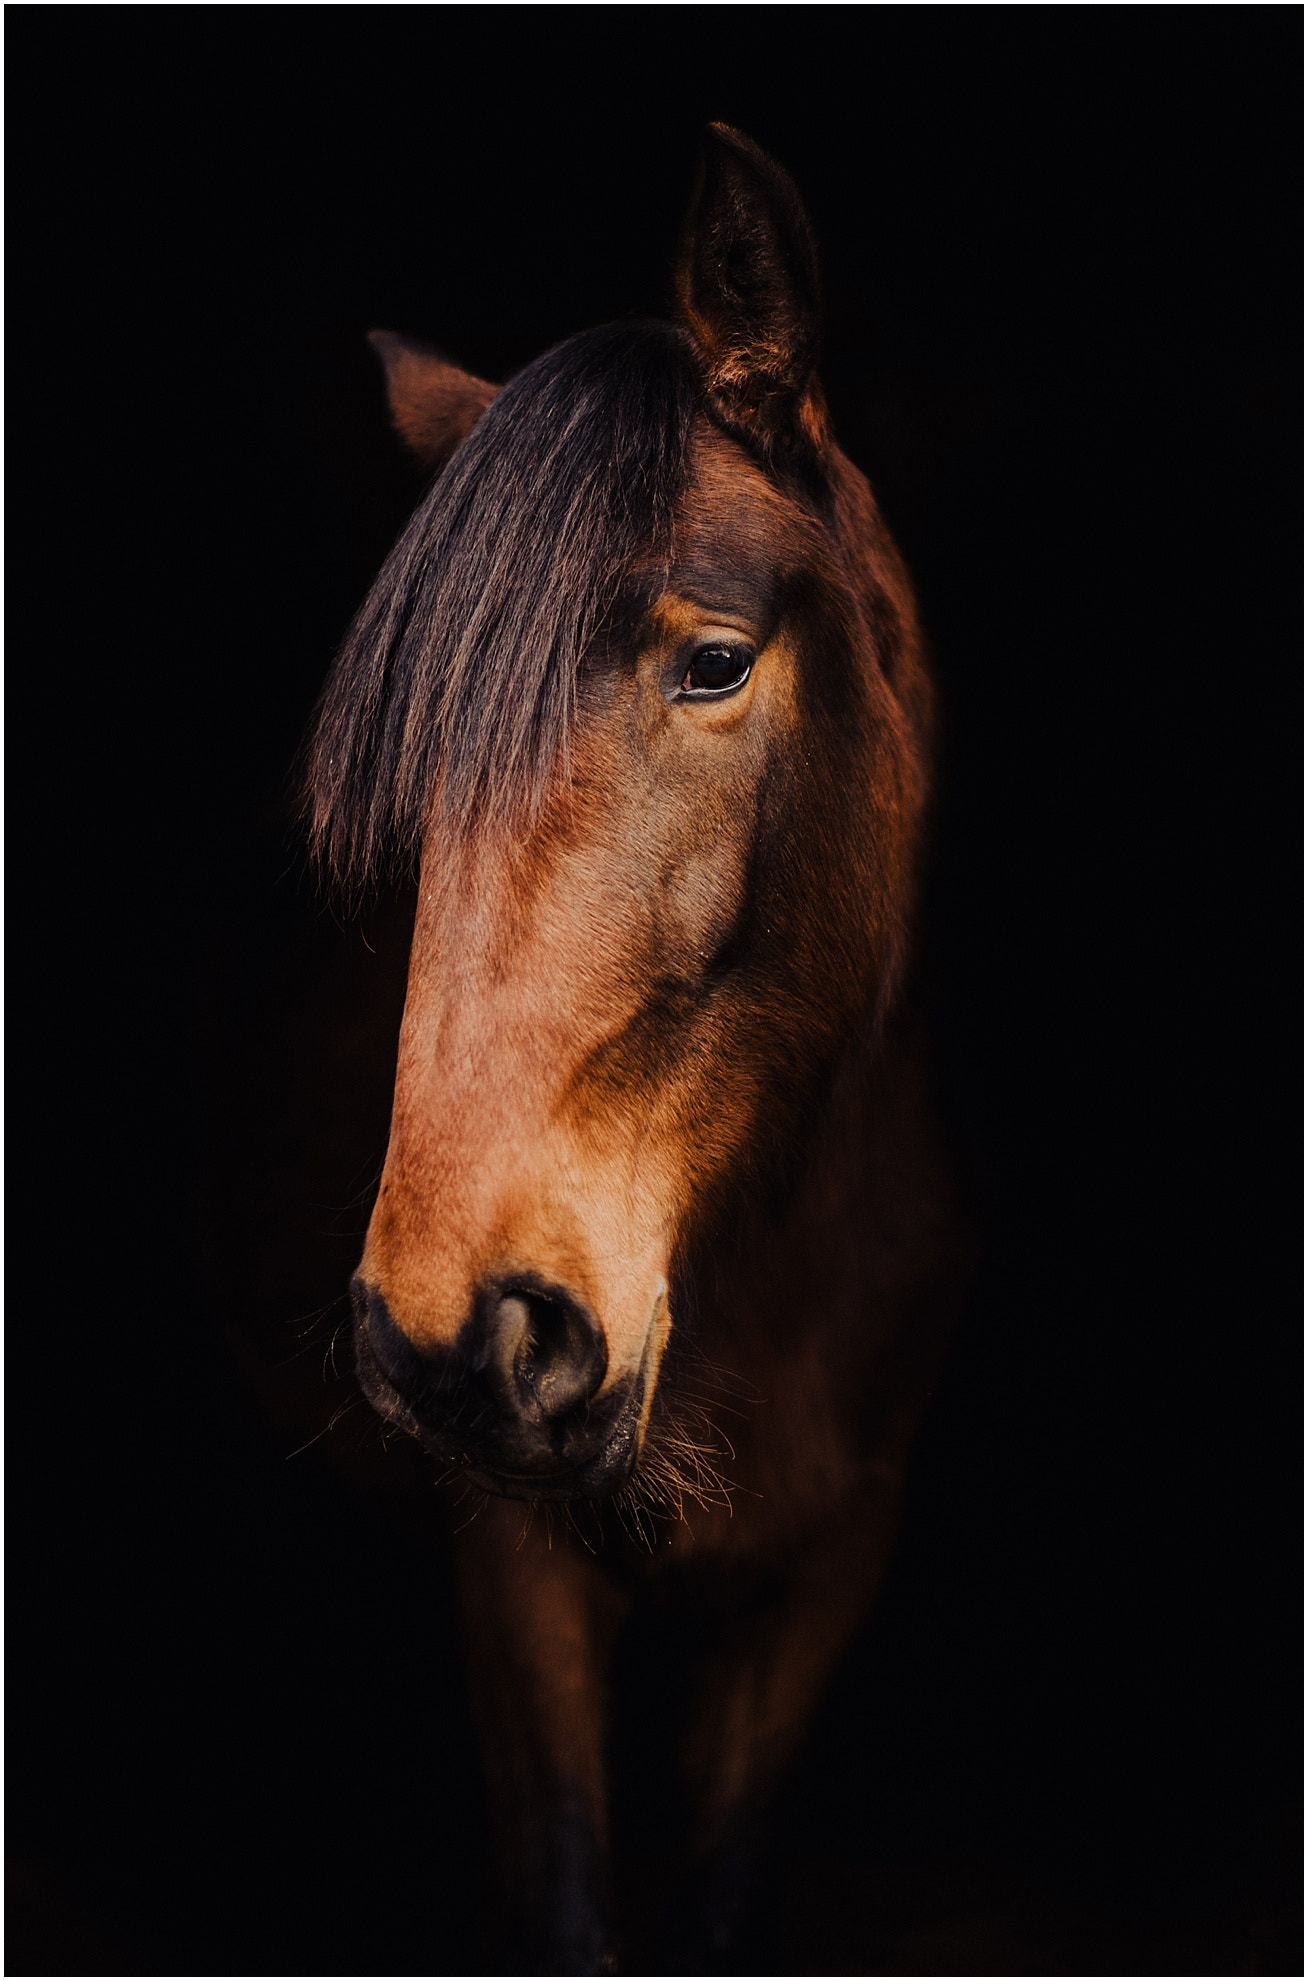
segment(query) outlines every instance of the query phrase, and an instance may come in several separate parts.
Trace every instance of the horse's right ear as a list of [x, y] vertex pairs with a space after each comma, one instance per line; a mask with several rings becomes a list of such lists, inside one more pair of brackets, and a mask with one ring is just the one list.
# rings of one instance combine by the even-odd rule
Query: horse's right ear
[[458, 368], [426, 344], [388, 331], [374, 330], [367, 337], [382, 362], [393, 425], [403, 442], [424, 468], [433, 470], [445, 463], [495, 397], [499, 388]]
[[803, 452], [820, 457], [826, 442], [825, 410], [815, 377], [819, 324], [819, 296], [816, 249], [802, 201], [790, 176], [751, 140], [723, 123], [708, 126], [700, 174], [688, 218], [676, 280], [681, 314], [699, 352], [712, 409], [721, 422], [770, 454]]

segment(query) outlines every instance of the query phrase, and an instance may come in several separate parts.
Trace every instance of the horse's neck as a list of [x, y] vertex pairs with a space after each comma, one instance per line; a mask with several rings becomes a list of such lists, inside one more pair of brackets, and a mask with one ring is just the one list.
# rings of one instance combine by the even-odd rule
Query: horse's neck
[[806, 1162], [780, 1211], [760, 1212], [748, 1220], [700, 1279], [697, 1332], [706, 1354], [764, 1389], [813, 1366], [832, 1387], [864, 1385], [897, 1354], [905, 1331], [930, 1332], [931, 1289], [948, 1277], [959, 1249], [959, 1217], [933, 1099], [930, 1059], [924, 1028], [915, 1009], [906, 1005], [888, 1022], [873, 1045], [859, 1043], [839, 1069], [808, 1145]]
[[934, 1379], [966, 1265], [959, 1218], [931, 1096], [930, 1059], [916, 1013], [903, 1008], [870, 1050], [853, 1054], [839, 1072], [808, 1146], [806, 1163], [781, 1212], [760, 1210], [704, 1258], [682, 1318], [689, 1338], [668, 1369], [671, 1415], [714, 1426], [713, 1452], [739, 1491], [730, 1495], [732, 1510], [697, 1511], [689, 1529], [676, 1529], [670, 1561], [692, 1554], [746, 1560], [771, 1559], [798, 1536], [823, 1531], [837, 1508], [858, 1503], [866, 1488], [881, 1494], [901, 1476], [910, 1441]]

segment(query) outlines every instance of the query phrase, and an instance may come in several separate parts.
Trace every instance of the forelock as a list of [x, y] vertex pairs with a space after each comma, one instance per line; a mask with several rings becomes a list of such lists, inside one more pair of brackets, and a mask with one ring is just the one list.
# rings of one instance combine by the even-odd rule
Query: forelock
[[535, 813], [567, 747], [578, 669], [635, 557], [665, 554], [687, 473], [689, 433], [700, 395], [697, 367], [684, 334], [668, 324], [615, 324], [573, 337], [538, 359], [505, 386], [434, 483], [395, 546], [346, 637], [321, 698], [308, 746], [306, 792], [312, 850], [334, 879], [353, 889], [415, 859], [433, 806], [456, 835], [478, 824], [525, 822]]

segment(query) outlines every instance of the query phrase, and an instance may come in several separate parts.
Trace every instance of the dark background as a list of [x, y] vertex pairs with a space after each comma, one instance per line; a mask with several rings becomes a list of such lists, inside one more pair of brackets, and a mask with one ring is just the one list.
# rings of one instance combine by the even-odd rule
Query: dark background
[[[483, 1959], [485, 1830], [442, 1555], [415, 1521], [303, 1440], [240, 1344], [241, 1294], [289, 1338], [321, 1297], [298, 1263], [315, 1230], [337, 1287], [367, 1213], [354, 1196], [278, 1211], [297, 1186], [275, 1125], [296, 1098], [283, 1044], [365, 952], [313, 906], [288, 818], [288, 765], [337, 640], [414, 496], [361, 334], [375, 324], [421, 333], [492, 378], [586, 324], [661, 308], [703, 122], [735, 121], [791, 168], [814, 214], [829, 294], [826, 378], [839, 433], [874, 484], [917, 578], [944, 694], [945, 752], [928, 955], [949, 1119], [982, 1210], [983, 1257], [968, 1312], [920, 1440], [902, 1539], [882, 1602], [832, 1693], [787, 1803], [758, 1972], [1297, 1972], [1299, 1725], [1299, 372], [1301, 15], [1296, 8], [27, 8], [10, 10], [10, 419], [24, 453], [10, 484], [10, 940], [9, 1779], [10, 1973], [466, 1973]], [[620, 1706], [618, 1828], [634, 1962], [675, 1840], [647, 1719]], [[631, 1689], [657, 1694], [658, 1642], [623, 1652]]]

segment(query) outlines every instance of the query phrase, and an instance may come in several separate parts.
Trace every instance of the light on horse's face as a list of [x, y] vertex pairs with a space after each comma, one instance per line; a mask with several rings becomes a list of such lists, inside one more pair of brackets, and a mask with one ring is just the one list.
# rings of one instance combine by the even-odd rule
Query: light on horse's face
[[797, 756], [797, 632], [779, 606], [775, 498], [755, 492], [734, 466], [729, 530], [712, 500], [712, 472], [701, 473], [669, 578], [633, 636], [584, 671], [567, 774], [526, 842], [489, 833], [453, 855], [433, 836], [425, 848], [388, 1155], [356, 1288], [361, 1379], [377, 1408], [490, 1489], [533, 1497], [601, 1492], [625, 1478], [643, 1438], [670, 1324], [668, 1286], [677, 1245], [745, 1158], [777, 1077], [773, 1008], [777, 941], [768, 911], [766, 820]]

